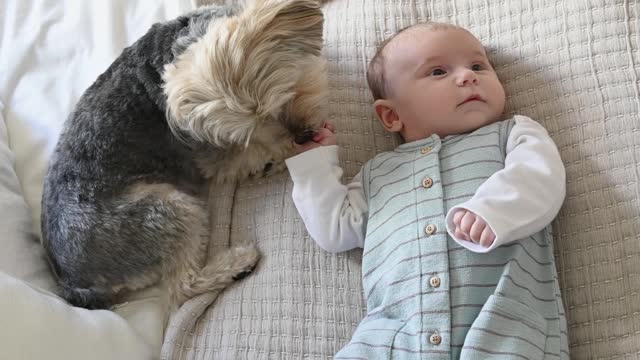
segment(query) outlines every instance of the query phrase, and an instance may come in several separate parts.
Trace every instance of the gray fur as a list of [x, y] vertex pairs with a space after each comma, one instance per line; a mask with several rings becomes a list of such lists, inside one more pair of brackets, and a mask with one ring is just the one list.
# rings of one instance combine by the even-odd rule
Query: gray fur
[[225, 17], [236, 13], [239, 9], [231, 6], [227, 7], [211, 6], [206, 6], [198, 9], [191, 13], [189, 17], [189, 25], [180, 30], [172, 46], [172, 54], [176, 57], [185, 51], [187, 47], [201, 38], [206, 33], [211, 21], [221, 17]]
[[[205, 238], [207, 233], [193, 228], [192, 223], [200, 221], [207, 230], [205, 205], [201, 202], [204, 181], [195, 164], [194, 146], [188, 146], [172, 135], [165, 118], [166, 102], [161, 79], [163, 68], [205, 32], [210, 21], [233, 13], [233, 7], [208, 7], [170, 21], [153, 25], [145, 35], [125, 50], [82, 96], [67, 120], [52, 158], [45, 179], [42, 203], [42, 228], [43, 242], [61, 287], [61, 295], [74, 305], [89, 308], [106, 308], [115, 302], [120, 288], [144, 287], [160, 279], [161, 268], [171, 262], [183, 238]], [[132, 185], [145, 184], [170, 184], [174, 188], [166, 198], [153, 191], [139, 196], [131, 193]], [[208, 148], [210, 154], [221, 150]]]

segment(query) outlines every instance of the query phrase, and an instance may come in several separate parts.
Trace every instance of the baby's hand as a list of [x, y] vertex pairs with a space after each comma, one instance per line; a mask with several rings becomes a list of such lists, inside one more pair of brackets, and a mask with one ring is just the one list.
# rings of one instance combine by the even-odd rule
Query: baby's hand
[[455, 226], [454, 235], [461, 239], [479, 244], [484, 247], [489, 247], [495, 241], [495, 235], [493, 231], [481, 217], [470, 211], [464, 209], [460, 209], [453, 215], [453, 222]]
[[335, 132], [335, 128], [333, 124], [326, 122], [322, 128], [313, 136], [312, 140], [302, 144], [295, 144], [295, 149], [296, 155], [306, 151], [322, 146], [336, 145], [337, 143]]

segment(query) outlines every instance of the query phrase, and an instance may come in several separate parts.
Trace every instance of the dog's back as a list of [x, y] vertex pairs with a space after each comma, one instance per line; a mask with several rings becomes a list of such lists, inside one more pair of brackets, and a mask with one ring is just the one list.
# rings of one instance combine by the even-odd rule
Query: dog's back
[[[54, 153], [45, 179], [42, 206], [42, 228], [43, 242], [60, 283], [63, 296], [75, 305], [92, 308], [108, 307], [118, 285], [133, 282], [142, 287], [158, 279], [131, 279], [134, 274], [159, 274], [156, 270], [176, 248], [174, 238], [193, 232], [182, 220], [186, 216], [205, 223], [201, 201], [181, 195], [195, 193], [201, 180], [195, 165], [191, 149], [173, 136], [165, 118], [165, 97], [163, 93], [161, 75], [164, 65], [174, 60], [176, 49], [184, 49], [190, 25], [199, 24], [194, 16], [209, 18], [226, 13], [217, 8], [207, 12], [202, 11], [164, 23], [154, 25], [141, 39], [126, 49], [81, 97], [74, 111], [67, 120]], [[150, 184], [146, 189], [140, 184]]]

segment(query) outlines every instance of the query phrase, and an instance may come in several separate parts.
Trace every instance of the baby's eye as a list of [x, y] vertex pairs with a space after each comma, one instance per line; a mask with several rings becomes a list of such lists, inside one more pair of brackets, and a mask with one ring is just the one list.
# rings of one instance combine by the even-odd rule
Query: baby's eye
[[484, 67], [480, 64], [474, 64], [473, 66], [472, 64], [471, 70], [476, 71], [481, 71], [483, 68]]
[[432, 70], [430, 74], [432, 76], [440, 76], [446, 74], [446, 73], [447, 72], [442, 69], [438, 68], [433, 70]]

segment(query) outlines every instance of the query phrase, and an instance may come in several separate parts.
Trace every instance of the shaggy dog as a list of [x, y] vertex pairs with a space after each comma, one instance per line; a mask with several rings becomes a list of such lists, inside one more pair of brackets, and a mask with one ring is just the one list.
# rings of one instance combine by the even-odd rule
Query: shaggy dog
[[294, 142], [302, 143], [310, 138], [326, 119], [325, 109], [327, 90], [324, 62], [321, 57], [323, 17], [317, 0], [263, 0], [251, 5], [237, 15], [229, 7], [208, 7], [167, 22], [154, 25], [143, 37], [126, 49], [83, 95], [66, 122], [45, 177], [42, 219], [43, 243], [61, 288], [61, 295], [73, 305], [89, 308], [107, 308], [117, 302], [121, 293], [146, 287], [161, 281], [166, 283], [174, 306], [202, 292], [220, 290], [253, 270], [260, 256], [252, 245], [224, 250], [206, 262], [209, 228], [205, 191], [209, 179], [219, 183], [266, 175], [284, 169], [284, 159], [292, 155]]

